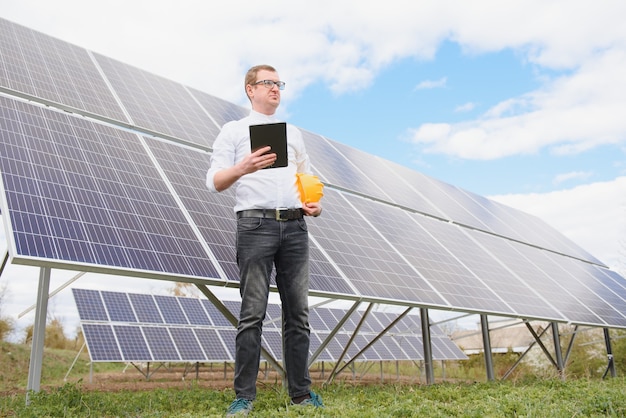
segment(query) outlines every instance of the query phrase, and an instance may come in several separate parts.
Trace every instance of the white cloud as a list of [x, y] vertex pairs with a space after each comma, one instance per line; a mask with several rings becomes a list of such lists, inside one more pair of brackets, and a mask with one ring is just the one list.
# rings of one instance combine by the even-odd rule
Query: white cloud
[[468, 102], [468, 103], [463, 104], [455, 108], [455, 112], [468, 112], [473, 110], [477, 105], [477, 104], [472, 102]]
[[576, 73], [558, 78], [540, 89], [517, 98], [507, 100], [490, 109], [482, 118], [451, 125], [448, 134], [434, 142], [423, 138], [421, 127], [415, 130], [414, 143], [430, 143], [423, 151], [429, 153], [441, 153], [469, 159], [492, 159], [521, 154], [530, 154], [547, 148], [555, 154], [576, 154], [602, 144], [612, 144], [626, 141], [626, 120], [623, 116], [626, 112], [626, 79], [621, 73], [626, 64], [626, 50], [601, 52], [595, 60], [584, 63]]
[[573, 172], [563, 173], [556, 176], [553, 181], [553, 184], [557, 185], [570, 180], [581, 180], [579, 179], [585, 180], [591, 177], [594, 173], [587, 171], [585, 172], [577, 171]]
[[438, 88], [442, 88], [446, 86], [447, 81], [447, 77], [443, 77], [437, 80], [425, 80], [419, 83], [414, 89], [415, 90], [431, 89]]
[[515, 194], [492, 196], [490, 198], [539, 217], [596, 257], [611, 267], [617, 269], [621, 266], [623, 255], [626, 249], [622, 240], [626, 233], [626, 177], [619, 177], [612, 181], [594, 183], [549, 193]]

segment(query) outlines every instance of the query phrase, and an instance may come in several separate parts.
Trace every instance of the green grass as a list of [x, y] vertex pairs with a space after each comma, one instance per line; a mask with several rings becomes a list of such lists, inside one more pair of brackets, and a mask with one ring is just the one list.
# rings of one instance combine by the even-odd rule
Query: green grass
[[[295, 417], [306, 416], [329, 417], [529, 417], [626, 417], [626, 380], [622, 377], [603, 380], [598, 378], [590, 379], [523, 378], [502, 382], [420, 384], [411, 379], [405, 384], [396, 383], [391, 367], [385, 384], [374, 378], [374, 383], [361, 384], [351, 381], [349, 376], [328, 385], [316, 384], [314, 388], [323, 398], [326, 408], [317, 410], [290, 407], [287, 395], [274, 379], [259, 382], [259, 391], [252, 417]], [[88, 384], [86, 380], [89, 373], [88, 357], [83, 353], [72, 369], [67, 383], [63, 380], [77, 354], [70, 350], [45, 350], [41, 391], [30, 394], [28, 407], [25, 392], [30, 351], [27, 346], [0, 343], [0, 417], [185, 417], [221, 417], [234, 397], [232, 389], [210, 389], [206, 379], [182, 381], [164, 372], [156, 375], [151, 381], [157, 389], [146, 389], [146, 379], [135, 370], [129, 370], [120, 390], [110, 391], [116, 381], [95, 378], [97, 384]], [[123, 364], [118, 363], [102, 364], [95, 364], [95, 372], [122, 375]]]
[[[493, 383], [417, 385], [380, 385], [356, 386], [339, 383], [318, 389], [324, 399], [326, 408], [317, 410], [290, 407], [288, 398], [279, 386], [264, 386], [259, 392], [252, 417], [293, 417], [306, 416], [329, 417], [500, 417], [577, 417], [626, 416], [626, 397], [624, 393], [626, 382], [622, 377], [608, 380], [578, 380], [565, 382], [558, 380], [543, 380], [521, 383]], [[80, 383], [69, 383], [57, 388], [41, 391], [30, 395], [30, 405], [26, 406], [24, 394], [6, 396], [0, 402], [0, 416], [39, 417], [221, 417], [233, 398], [232, 390], [210, 390], [191, 384], [185, 389], [159, 389], [148, 391], [99, 392], [82, 390]]]

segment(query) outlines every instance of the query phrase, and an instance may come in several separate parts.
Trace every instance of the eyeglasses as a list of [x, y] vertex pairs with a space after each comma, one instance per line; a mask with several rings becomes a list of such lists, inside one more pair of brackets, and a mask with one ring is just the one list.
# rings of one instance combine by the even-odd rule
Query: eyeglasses
[[263, 84], [266, 88], [270, 89], [274, 87], [275, 86], [277, 86], [279, 90], [284, 90], [285, 86], [285, 82], [281, 81], [266, 80], [262, 80], [255, 83], [253, 84], [256, 85]]

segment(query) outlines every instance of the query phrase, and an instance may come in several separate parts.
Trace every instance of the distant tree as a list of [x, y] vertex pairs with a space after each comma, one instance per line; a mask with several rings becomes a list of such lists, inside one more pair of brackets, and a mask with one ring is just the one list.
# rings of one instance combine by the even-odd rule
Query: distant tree
[[170, 289], [170, 293], [175, 296], [186, 297], [198, 297], [199, 293], [198, 289], [193, 284], [189, 283], [175, 282], [173, 287]]
[[[57, 318], [52, 318], [46, 326], [44, 341], [44, 346], [48, 348], [61, 349], [68, 349], [73, 348], [74, 342], [69, 340], [64, 333], [62, 321]], [[24, 343], [31, 345], [34, 331], [34, 325], [31, 325], [26, 328]]]
[[[595, 378], [601, 376], [606, 365], [606, 351], [604, 347], [603, 335], [601, 329], [595, 329], [584, 332], [580, 332], [576, 335], [568, 363], [565, 370], [567, 376], [575, 378]], [[563, 327], [563, 332], [568, 333], [568, 327]], [[569, 327], [569, 331], [573, 333], [573, 327]]]
[[613, 353], [614, 362], [616, 367], [617, 373], [620, 376], [626, 376], [626, 331], [622, 330], [612, 330], [610, 334], [611, 336], [611, 345]]
[[6, 281], [0, 288], [0, 341], [5, 341], [8, 337], [14, 330], [14, 323], [12, 319], [8, 317], [4, 317], [2, 314], [2, 310], [5, 299], [6, 300], [8, 293]]

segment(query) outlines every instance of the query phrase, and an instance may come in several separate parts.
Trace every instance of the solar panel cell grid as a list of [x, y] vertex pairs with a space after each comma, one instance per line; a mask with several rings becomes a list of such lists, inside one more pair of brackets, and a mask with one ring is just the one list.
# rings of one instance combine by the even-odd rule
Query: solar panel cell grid
[[101, 291], [101, 294], [109, 313], [109, 317], [112, 322], [137, 322], [137, 320], [127, 295], [122, 293], [105, 291]]
[[137, 316], [139, 322], [146, 323], [154, 323], [159, 324], [164, 322], [161, 314], [152, 295], [138, 294], [131, 293], [129, 296]]
[[154, 361], [180, 361], [181, 358], [175, 345], [167, 328], [163, 327], [149, 326], [142, 327], [148, 345], [152, 354]]
[[0, 85], [41, 98], [120, 121], [127, 122], [121, 109], [90, 57], [88, 51], [65, 42], [42, 34], [0, 18], [0, 80]]
[[91, 360], [95, 362], [104, 361], [122, 361], [123, 359], [117, 344], [116, 338], [113, 332], [111, 325], [93, 324], [82, 324], [83, 333], [87, 345]]
[[[60, 260], [67, 263], [80, 263], [207, 277], [219, 277], [162, 179], [135, 135], [27, 104], [0, 97], [0, 105], [8, 110], [2, 114], [15, 119], [15, 123], [0, 126], [0, 158], [3, 168], [3, 181], [7, 192], [9, 212], [15, 220], [12, 224], [16, 251], [18, 255]], [[19, 178], [28, 178], [32, 186], [25, 189], [10, 189], [24, 184]], [[10, 126], [17, 127], [17, 131], [5, 131]], [[49, 131], [43, 131], [38, 127], [49, 127]]]
[[209, 359], [202, 349], [192, 329], [190, 328], [174, 327], [170, 327], [169, 330], [180, 355], [182, 360], [190, 362], [201, 362]]
[[98, 54], [93, 54], [106, 77], [113, 87], [123, 106], [130, 116], [134, 125], [201, 145], [210, 146], [220, 130], [216, 125], [183, 85], [136, 68]]
[[182, 297], [177, 298], [188, 320], [191, 325], [211, 325], [211, 322], [207, 314], [203, 308], [199, 298], [197, 299]]
[[146, 342], [140, 327], [138, 326], [112, 325], [119, 344], [123, 359], [126, 361], [152, 361], [153, 359]]
[[[514, 242], [504, 242], [499, 238], [486, 234], [467, 230], [468, 235], [478, 242], [497, 260], [506, 266], [509, 274], [501, 274], [508, 280], [493, 280], [486, 283], [519, 314], [530, 317], [537, 316], [562, 321], [565, 317], [553, 307], [546, 295], [540, 291], [545, 274], [532, 263], [520, 256], [519, 252], [514, 249], [522, 245]], [[527, 252], [538, 252], [542, 250], [531, 247]]]
[[81, 320], [90, 321], [110, 321], [102, 299], [99, 292], [94, 290], [72, 289], [73, 295], [75, 301], [79, 316]]
[[[338, 192], [328, 191], [324, 198], [324, 210], [332, 214], [332, 217], [321, 217], [310, 223], [309, 230], [328, 255], [362, 295], [383, 298], [390, 300], [428, 300], [434, 303], [444, 304], [443, 300], [431, 290], [425, 282], [419, 278], [407, 263], [359, 214]], [[334, 289], [323, 289], [330, 292]]]
[[189, 324], [188, 320], [179, 303], [177, 299], [172, 297], [159, 295], [155, 295], [154, 298], [161, 313], [164, 319], [166, 324], [182, 324], [186, 325]]
[[225, 362], [234, 361], [234, 358], [230, 356], [229, 351], [224, 346], [216, 330], [200, 328], [193, 330], [203, 350], [206, 354], [208, 359], [214, 361], [223, 361]]

